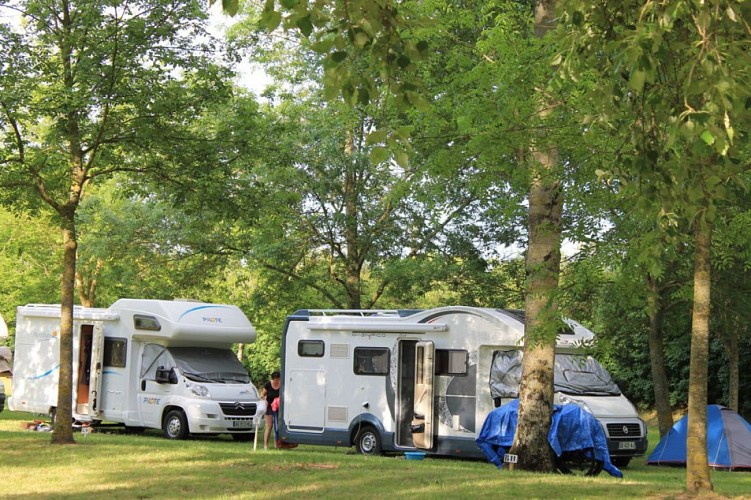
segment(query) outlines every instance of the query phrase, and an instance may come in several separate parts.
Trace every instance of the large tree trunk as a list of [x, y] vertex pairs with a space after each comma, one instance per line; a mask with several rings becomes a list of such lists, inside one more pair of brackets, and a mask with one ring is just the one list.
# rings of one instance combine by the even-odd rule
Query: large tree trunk
[[[81, 143], [81, 133], [76, 108], [71, 108], [64, 121], [70, 156], [70, 185], [67, 202], [60, 204], [51, 199], [41, 183], [37, 186], [41, 195], [57, 212], [60, 218], [63, 235], [63, 245], [64, 249], [63, 262], [64, 267], [61, 288], [61, 318], [59, 348], [60, 366], [59, 371], [57, 404], [51, 442], [55, 444], [74, 444], [72, 429], [72, 392], [73, 314], [76, 273], [77, 243], [75, 216], [86, 180], [83, 149]], [[73, 24], [68, 3], [63, 3], [60, 45], [60, 55], [64, 72], [63, 76], [65, 88], [72, 89], [77, 85], [73, 69], [73, 36], [71, 31]]]
[[707, 414], [706, 410], [707, 400], [708, 352], [710, 308], [710, 258], [712, 225], [701, 215], [696, 219], [695, 234], [695, 264], [691, 342], [688, 411], [687, 462], [686, 487], [689, 492], [694, 494], [713, 490], [713, 486], [710, 478], [706, 446], [707, 432]]
[[[516, 433], [510, 452], [518, 456], [518, 467], [524, 470], [544, 472], [553, 472], [555, 468], [554, 455], [548, 443], [548, 435], [552, 420], [554, 362], [556, 339], [559, 322], [555, 297], [557, 291], [560, 271], [560, 249], [562, 226], [563, 192], [556, 172], [558, 159], [556, 148], [536, 144], [532, 152], [531, 178], [529, 197], [528, 220], [529, 228], [526, 267], [527, 277], [525, 343], [519, 399], [519, 412]], [[535, 35], [541, 37], [554, 25], [555, 0], [539, 0], [535, 7]], [[540, 115], [545, 116], [548, 102], [544, 98]]]
[[663, 333], [664, 313], [664, 302], [662, 298], [662, 293], [656, 281], [650, 278], [648, 284], [650, 290], [649, 303], [649, 336], [648, 340], [653, 387], [659, 432], [661, 438], [669, 432], [673, 425], [672, 413], [669, 401], [669, 386], [665, 367]]
[[[549, 179], [549, 171], [534, 176], [529, 197], [529, 244], [526, 262], [527, 281], [525, 339], [525, 353], [523, 361], [519, 400], [519, 415], [517, 429], [511, 453], [518, 455], [518, 468], [549, 473], [555, 470], [552, 452], [548, 442], [548, 435], [551, 423], [554, 387], [553, 381], [556, 338], [559, 322], [555, 297], [559, 281], [561, 225], [563, 198], [559, 184]], [[541, 170], [552, 169], [557, 159], [556, 151], [552, 150], [544, 153], [537, 151], [533, 155]]]
[[59, 340], [59, 370], [57, 404], [51, 440], [52, 444], [73, 444], [72, 424], [72, 385], [73, 319], [74, 293], [77, 241], [74, 221], [72, 214], [69, 218], [65, 218], [63, 222], [64, 267], [61, 288], [61, 320]]

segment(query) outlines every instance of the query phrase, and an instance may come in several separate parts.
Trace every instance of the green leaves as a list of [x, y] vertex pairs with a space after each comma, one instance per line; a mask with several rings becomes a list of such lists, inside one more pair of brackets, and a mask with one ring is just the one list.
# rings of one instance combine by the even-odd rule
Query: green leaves
[[715, 138], [712, 133], [708, 130], [704, 130], [700, 135], [700, 137], [706, 144], [712, 146], [715, 142]]
[[399, 5], [399, 9], [391, 1], [351, 0], [347, 2], [325, 1], [310, 2], [297, 0], [266, 0], [261, 17], [261, 25], [270, 32], [281, 26], [284, 30], [298, 33], [309, 42], [309, 47], [323, 56], [324, 80], [327, 100], [339, 95], [352, 106], [366, 104], [382, 95], [391, 95], [397, 104], [406, 108], [416, 106], [423, 110], [427, 108], [429, 102], [422, 96], [418, 78], [414, 75], [415, 61], [422, 59], [429, 49], [426, 40], [413, 40], [409, 34], [414, 27], [405, 14], [410, 12], [409, 5]]
[[[239, 7], [239, 0], [222, 0], [222, 8], [225, 13], [231, 16], [235, 16], [237, 14]], [[211, 5], [217, 0], [210, 0], [210, 5]]]

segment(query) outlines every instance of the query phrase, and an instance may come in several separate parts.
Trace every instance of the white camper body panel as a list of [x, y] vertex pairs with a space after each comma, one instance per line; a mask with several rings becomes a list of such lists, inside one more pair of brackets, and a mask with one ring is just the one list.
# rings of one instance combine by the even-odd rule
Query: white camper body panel
[[[288, 318], [283, 337], [283, 390], [280, 432], [282, 439], [295, 443], [355, 446], [362, 452], [422, 450], [437, 454], [483, 457], [474, 441], [487, 415], [496, 405], [490, 394], [489, 381], [494, 351], [522, 348], [524, 324], [514, 311], [456, 306], [422, 311], [403, 316], [394, 311], [299, 311]], [[558, 336], [557, 353], [575, 353], [594, 340], [594, 334], [575, 321], [567, 320], [570, 330]], [[609, 408], [598, 407], [599, 417], [614, 417], [617, 422], [638, 423], [642, 439], [646, 430], [632, 405], [622, 395], [614, 398], [630, 407], [629, 415], [609, 414]], [[425, 371], [421, 363], [432, 363]], [[587, 401], [589, 397], [579, 397], [577, 402]], [[426, 387], [425, 372], [431, 385]]]
[[[183, 301], [120, 299], [108, 309], [74, 307], [73, 342], [73, 417], [80, 422], [110, 421], [131, 426], [166, 429], [165, 417], [171, 413], [178, 426], [172, 425], [173, 434], [166, 437], [182, 438], [191, 433], [239, 433], [250, 437], [265, 413], [265, 405], [231, 350], [233, 342], [254, 342], [255, 330], [240, 309], [234, 306]], [[10, 410], [46, 414], [56, 409], [58, 397], [60, 305], [32, 304], [18, 308], [15, 344], [13, 394], [9, 401]], [[179, 356], [188, 357], [196, 367], [203, 356], [228, 360], [237, 377], [229, 380], [197, 379], [188, 362]], [[159, 378], [158, 369], [162, 370], [163, 378]]]

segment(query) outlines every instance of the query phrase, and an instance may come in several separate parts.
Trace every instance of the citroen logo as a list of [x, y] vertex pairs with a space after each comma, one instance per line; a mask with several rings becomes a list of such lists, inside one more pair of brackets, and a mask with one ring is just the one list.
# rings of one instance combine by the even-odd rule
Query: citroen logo
[[627, 426], [625, 424], [623, 427], [623, 432], [624, 434], [628, 434], [629, 432], [629, 430]]
[[241, 411], [245, 410], [244, 404], [240, 402], [236, 402], [235, 405], [235, 409], [239, 411]]

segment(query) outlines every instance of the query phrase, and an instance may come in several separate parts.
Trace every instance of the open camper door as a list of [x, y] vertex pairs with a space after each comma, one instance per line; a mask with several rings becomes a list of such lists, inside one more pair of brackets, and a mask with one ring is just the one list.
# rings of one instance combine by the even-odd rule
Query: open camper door
[[432, 341], [421, 341], [416, 344], [415, 359], [414, 414], [411, 427], [414, 446], [423, 449], [431, 449], [433, 445], [434, 399], [434, 356], [435, 348]]
[[102, 325], [96, 325], [93, 332], [90, 371], [89, 399], [88, 412], [92, 417], [96, 417], [101, 414], [102, 388], [103, 357], [104, 345], [104, 330]]

